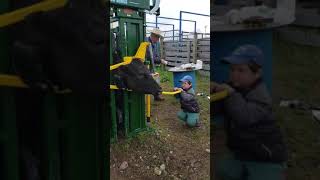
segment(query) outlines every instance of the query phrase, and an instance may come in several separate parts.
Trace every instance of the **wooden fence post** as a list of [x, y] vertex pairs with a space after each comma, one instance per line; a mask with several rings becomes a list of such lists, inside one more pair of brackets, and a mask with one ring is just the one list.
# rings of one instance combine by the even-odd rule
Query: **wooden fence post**
[[164, 39], [162, 36], [160, 39], [160, 57], [161, 59], [165, 59], [164, 54]]
[[197, 37], [197, 32], [195, 32], [193, 42], [193, 63], [196, 63], [197, 59], [197, 46], [198, 42]]

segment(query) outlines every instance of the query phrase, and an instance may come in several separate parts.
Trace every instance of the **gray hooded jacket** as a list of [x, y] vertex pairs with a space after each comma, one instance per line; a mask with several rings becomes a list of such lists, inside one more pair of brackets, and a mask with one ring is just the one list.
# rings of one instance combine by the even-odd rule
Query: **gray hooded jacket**
[[287, 158], [287, 153], [286, 148], [283, 142], [283, 138], [279, 128], [276, 126], [272, 111], [272, 100], [264, 83], [260, 79], [253, 87], [247, 90], [241, 90], [237, 89], [227, 98], [223, 101], [223, 113], [225, 117], [225, 127], [227, 134], [227, 145], [235, 154], [236, 158], [243, 160], [278, 162], [284, 162]]

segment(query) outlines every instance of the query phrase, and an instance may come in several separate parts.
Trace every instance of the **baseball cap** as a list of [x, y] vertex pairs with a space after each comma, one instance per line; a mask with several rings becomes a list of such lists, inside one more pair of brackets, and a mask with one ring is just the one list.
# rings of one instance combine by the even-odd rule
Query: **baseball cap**
[[188, 81], [191, 82], [192, 81], [192, 77], [189, 75], [184, 76], [181, 80], [180, 78], [180, 82], [184, 82]]
[[264, 59], [264, 55], [261, 49], [254, 45], [246, 44], [248, 45], [243, 45], [234, 50], [230, 56], [224, 57], [222, 61], [225, 63], [232, 64], [241, 64], [254, 63], [260, 66], [263, 66]]

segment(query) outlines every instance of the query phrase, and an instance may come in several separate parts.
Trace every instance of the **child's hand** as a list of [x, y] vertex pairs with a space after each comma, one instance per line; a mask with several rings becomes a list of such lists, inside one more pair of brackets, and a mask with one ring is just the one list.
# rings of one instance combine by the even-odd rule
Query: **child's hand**
[[217, 90], [216, 89], [218, 84], [216, 83], [211, 81], [210, 84], [210, 94], [215, 93], [213, 92], [217, 92]]
[[222, 84], [220, 85], [221, 87], [219, 88], [223, 89], [220, 91], [227, 90], [228, 92], [228, 94], [230, 94], [234, 92], [235, 91], [230, 85], [226, 84]]
[[226, 90], [227, 90], [229, 94], [233, 93], [234, 91], [234, 89], [230, 86], [227, 84], [220, 84], [212, 82], [211, 83], [210, 88], [210, 92], [212, 93], [216, 92], [220, 92]]
[[211, 82], [210, 85], [210, 93], [213, 93], [223, 91], [225, 88], [221, 85], [223, 84], [214, 83], [216, 82]]
[[178, 91], [181, 90], [182, 92], [182, 88], [178, 88], [176, 87], [175, 86], [174, 91]]

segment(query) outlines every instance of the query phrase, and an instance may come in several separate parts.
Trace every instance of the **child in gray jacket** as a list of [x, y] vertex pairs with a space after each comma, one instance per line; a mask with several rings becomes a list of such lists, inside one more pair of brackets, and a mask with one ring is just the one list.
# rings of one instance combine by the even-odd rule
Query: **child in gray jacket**
[[178, 118], [184, 122], [190, 127], [200, 126], [199, 125], [199, 111], [200, 113], [199, 105], [195, 97], [195, 93], [193, 88], [192, 85], [192, 77], [188, 75], [186, 75], [179, 81], [182, 83], [182, 87], [180, 88], [175, 87], [174, 90], [181, 90], [181, 92], [179, 95], [181, 107], [181, 111], [178, 112]]
[[211, 90], [217, 92], [225, 90], [228, 92], [228, 97], [222, 101], [222, 114], [224, 115], [225, 127], [227, 138], [227, 146], [231, 152], [231, 156], [218, 162], [216, 171], [216, 175], [222, 179], [227, 180], [231, 179], [248, 180], [278, 180], [282, 179], [283, 171], [283, 165], [287, 158], [287, 152], [279, 128], [275, 125], [275, 121], [272, 114], [272, 100], [262, 79], [263, 55], [262, 51], [258, 47], [251, 45], [243, 45], [238, 48], [228, 57], [224, 58], [224, 62], [230, 64], [231, 71], [230, 74], [230, 82], [225, 84], [212, 84]]

